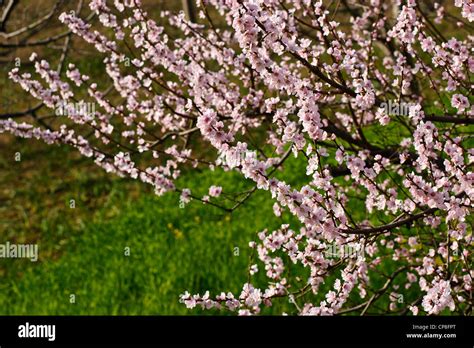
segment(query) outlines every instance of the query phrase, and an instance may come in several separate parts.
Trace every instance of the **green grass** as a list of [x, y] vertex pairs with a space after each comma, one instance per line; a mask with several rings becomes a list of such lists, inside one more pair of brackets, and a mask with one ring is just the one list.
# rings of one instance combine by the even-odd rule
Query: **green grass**
[[[186, 290], [195, 293], [207, 290], [240, 292], [242, 285], [247, 281], [250, 252], [248, 242], [256, 238], [256, 233], [266, 228], [276, 228], [287, 219], [276, 219], [272, 212], [272, 204], [265, 192], [256, 192], [249, 201], [231, 214], [217, 208], [194, 201], [183, 208], [179, 208], [179, 196], [173, 192], [157, 198], [147, 187], [114, 178], [104, 178], [93, 170], [81, 178], [71, 169], [63, 175], [68, 178], [61, 196], [57, 191], [59, 183], [54, 181], [47, 183], [48, 173], [52, 168], [46, 166], [35, 179], [36, 189], [53, 190], [57, 208], [49, 212], [42, 209], [41, 195], [23, 181], [17, 184], [16, 201], [28, 202], [37, 209], [26, 213], [35, 223], [6, 229], [1, 237], [10, 236], [10, 241], [33, 242], [29, 228], [38, 229], [35, 239], [39, 246], [39, 262], [0, 259], [0, 266], [4, 275], [0, 287], [0, 314], [29, 314], [33, 315], [56, 314], [131, 314], [199, 314], [200, 310], [189, 311], [178, 300], [178, 296]], [[191, 188], [194, 194], [203, 196], [211, 184], [223, 185], [225, 192], [239, 192], [252, 187], [251, 183], [242, 181], [240, 175], [217, 170], [185, 173], [179, 184]], [[66, 150], [54, 147], [48, 157], [63, 158], [62, 168], [74, 164], [75, 159], [69, 159]], [[68, 197], [77, 197], [76, 209], [69, 209]], [[97, 211], [88, 211], [85, 206], [93, 203]], [[75, 294], [75, 303], [70, 302], [70, 294]], [[126, 247], [130, 248], [130, 256], [125, 255]], [[95, 197], [102, 197], [101, 201], [94, 201]], [[279, 308], [278, 304], [269, 313]]]

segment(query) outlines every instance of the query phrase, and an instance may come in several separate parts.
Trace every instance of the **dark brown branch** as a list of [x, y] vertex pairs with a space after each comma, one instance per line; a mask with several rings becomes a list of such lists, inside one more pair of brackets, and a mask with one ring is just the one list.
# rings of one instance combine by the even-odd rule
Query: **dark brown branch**
[[4, 114], [0, 114], [0, 119], [4, 119], [24, 117], [24, 116], [31, 115], [45, 105], [42, 102], [27, 110], [19, 112], [9, 113]]
[[10, 0], [2, 14], [2, 16], [0, 19], [0, 32], [4, 32], [5, 30], [6, 24], [15, 6], [18, 5], [18, 0]]
[[405, 225], [422, 218], [427, 215], [431, 214], [437, 211], [437, 208], [431, 208], [419, 213], [411, 216], [405, 219], [401, 220], [395, 221], [391, 223], [381, 226], [369, 228], [355, 229], [344, 229], [339, 232], [349, 234], [359, 234], [366, 235], [383, 232], [389, 231], [395, 228]]

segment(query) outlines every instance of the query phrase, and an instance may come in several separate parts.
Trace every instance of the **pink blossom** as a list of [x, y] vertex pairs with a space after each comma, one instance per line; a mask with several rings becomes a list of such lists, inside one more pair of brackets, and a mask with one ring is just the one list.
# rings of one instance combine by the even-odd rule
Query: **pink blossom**
[[218, 186], [211, 186], [209, 189], [209, 196], [214, 197], [219, 197], [222, 191], [222, 187]]

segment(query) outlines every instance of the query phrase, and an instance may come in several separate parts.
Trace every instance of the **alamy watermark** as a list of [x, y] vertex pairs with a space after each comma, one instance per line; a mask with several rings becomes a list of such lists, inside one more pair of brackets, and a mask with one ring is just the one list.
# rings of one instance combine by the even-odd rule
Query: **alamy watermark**
[[416, 110], [417, 104], [411, 103], [400, 102], [400, 103], [390, 100], [387, 102], [383, 102], [380, 104], [380, 108], [384, 110], [388, 115], [405, 116], [409, 116], [410, 114], [410, 110]]
[[31, 262], [36, 262], [38, 259], [38, 244], [13, 244], [7, 241], [6, 243], [0, 245], [0, 258], [27, 258], [31, 260]]
[[92, 119], [95, 115], [95, 103], [92, 103], [80, 101], [75, 103], [69, 102], [71, 103], [62, 102], [58, 103], [55, 108], [55, 112], [56, 116], [67, 116], [82, 115], [86, 117]]
[[217, 164], [222, 164], [228, 166], [232, 168], [241, 166], [244, 162], [250, 163], [258, 160], [256, 151], [251, 151], [247, 150], [245, 151], [233, 151], [224, 153], [220, 153], [216, 161]]
[[364, 249], [361, 245], [357, 244], [353, 245], [350, 244], [338, 245], [334, 243], [326, 246], [325, 253], [325, 258], [335, 258], [339, 259], [352, 258], [356, 259], [364, 257]]
[[18, 338], [46, 338], [50, 341], [55, 341], [56, 335], [56, 328], [54, 324], [44, 325], [31, 324], [27, 321], [26, 323], [18, 327]]

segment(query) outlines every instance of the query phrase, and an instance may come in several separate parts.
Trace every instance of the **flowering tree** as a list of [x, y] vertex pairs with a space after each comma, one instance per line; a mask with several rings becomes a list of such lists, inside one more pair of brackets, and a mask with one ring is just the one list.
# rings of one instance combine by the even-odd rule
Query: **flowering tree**
[[[60, 19], [75, 34], [91, 44], [103, 55], [107, 80], [94, 82], [70, 63], [62, 76], [34, 53], [31, 57], [38, 77], [13, 69], [9, 77], [63, 118], [60, 127], [48, 127], [6, 119], [0, 121], [0, 131], [74, 147], [107, 171], [140, 180], [153, 186], [157, 195], [176, 190], [184, 204], [194, 199], [232, 212], [246, 202], [256, 190], [270, 191], [275, 215], [293, 214], [300, 223], [258, 232], [258, 241], [249, 241], [259, 260], [249, 266], [249, 279], [240, 294], [192, 295], [187, 292], [180, 297], [187, 307], [217, 308], [255, 315], [278, 298], [288, 298], [297, 314], [324, 315], [369, 312], [381, 296], [390, 296], [389, 310], [399, 314], [438, 314], [447, 309], [465, 315], [472, 313], [472, 211], [474, 195], [472, 164], [474, 155], [472, 146], [474, 50], [474, 2], [470, 0], [426, 4], [412, 0], [405, 1], [217, 0], [198, 0], [199, 23], [189, 22], [184, 15], [166, 12], [156, 21], [150, 18], [137, 0], [92, 0], [89, 5], [105, 29], [101, 33], [73, 12], [61, 14]], [[211, 185], [208, 196], [200, 197], [174, 183], [183, 167], [230, 169], [255, 182], [253, 189], [231, 206], [220, 196], [223, 188]], [[278, 175], [291, 155], [306, 164], [299, 176], [307, 183], [293, 188]], [[420, 295], [413, 301], [404, 301], [401, 292], [409, 288]], [[266, 286], [258, 286], [251, 280], [262, 271], [268, 280]], [[289, 271], [290, 265], [307, 279], [301, 279]]]

